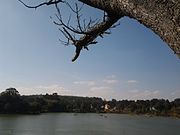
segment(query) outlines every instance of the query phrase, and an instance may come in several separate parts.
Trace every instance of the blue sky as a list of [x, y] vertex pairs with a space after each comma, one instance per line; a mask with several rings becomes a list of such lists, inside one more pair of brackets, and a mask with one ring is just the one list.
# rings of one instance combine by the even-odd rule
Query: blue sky
[[[43, 94], [56, 92], [63, 95], [96, 96], [108, 99], [116, 98], [117, 99], [140, 99], [163, 98], [167, 98], [171, 100], [180, 97], [180, 61], [163, 41], [151, 31], [136, 21], [125, 17], [120, 22], [120, 26], [112, 30], [112, 34], [102, 39], [98, 39], [99, 43], [89, 47], [90, 51], [84, 50], [78, 60], [74, 63], [70, 62], [74, 52], [75, 47], [71, 46], [65, 47], [57, 40], [63, 37], [50, 18], [55, 12], [53, 7], [43, 7], [36, 10], [26, 8], [15, 0], [2, 0], [0, 7], [0, 16], [1, 20], [0, 31], [0, 92], [9, 87], [15, 87], [22, 94]], [[95, 9], [85, 8], [84, 12], [85, 16], [90, 14], [94, 18], [99, 17], [102, 13]], [[62, 11], [65, 17], [70, 13], [66, 11]]]

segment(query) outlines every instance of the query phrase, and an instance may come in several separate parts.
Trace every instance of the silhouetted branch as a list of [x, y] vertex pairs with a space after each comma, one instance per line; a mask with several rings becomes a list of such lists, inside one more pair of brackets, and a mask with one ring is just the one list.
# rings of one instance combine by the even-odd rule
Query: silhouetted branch
[[111, 28], [112, 25], [118, 21], [120, 17], [119, 16], [113, 17], [115, 16], [107, 16], [106, 20], [100, 23], [95, 25], [95, 26], [90, 28], [87, 32], [89, 34], [84, 34], [80, 39], [76, 41], [74, 45], [76, 46], [76, 50], [75, 57], [71, 60], [74, 61], [78, 58], [78, 55], [79, 57], [81, 51], [83, 47], [87, 49], [88, 49], [87, 46], [91, 44], [95, 44], [98, 42], [94, 40], [99, 36], [102, 36], [103, 34], [107, 34], [106, 31]]
[[[28, 8], [37, 8], [44, 5], [55, 5], [56, 11], [57, 9], [57, 14], [55, 15], [57, 20], [55, 21], [54, 19], [53, 23], [58, 26], [60, 31], [67, 41], [59, 40], [65, 45], [69, 45], [71, 44], [75, 46], [76, 47], [75, 54], [75, 55], [72, 60], [73, 62], [79, 57], [80, 53], [83, 48], [87, 50], [89, 45], [98, 43], [99, 42], [95, 41], [98, 36], [103, 37], [104, 34], [109, 34], [111, 33], [106, 31], [109, 30], [112, 28], [116, 27], [118, 25], [113, 25], [124, 15], [120, 16], [117, 16], [113, 14], [105, 13], [104, 11], [104, 15], [102, 21], [96, 19], [94, 20], [90, 18], [88, 22], [86, 19], [82, 20], [81, 18], [82, 16], [80, 13], [82, 9], [84, 4], [83, 4], [80, 6], [79, 7], [77, 3], [75, 3], [75, 8], [72, 7], [67, 1], [57, 0], [50, 0], [47, 2], [42, 3], [36, 6], [29, 6], [20, 0], [19, 1]], [[70, 24], [71, 18], [71, 14], [69, 17], [67, 22], [64, 22], [63, 18], [62, 17], [61, 11], [57, 4], [59, 3], [62, 2], [68, 6], [66, 7], [69, 7], [71, 11], [75, 16], [76, 21], [76, 25], [72, 26]], [[78, 39], [75, 38], [77, 37]]]
[[34, 8], [35, 9], [44, 5], [48, 5], [46, 6], [50, 5], [57, 4], [61, 2], [65, 2], [61, 0], [49, 0], [48, 2], [44, 2], [39, 4], [35, 6], [30, 6], [26, 4], [21, 0], [17, 0], [21, 3], [26, 7], [29, 8]]
[[[79, 57], [80, 53], [83, 48], [87, 50], [88, 50], [88, 45], [95, 44], [99, 42], [95, 41], [98, 36], [103, 37], [104, 34], [109, 34], [111, 33], [106, 31], [109, 30], [112, 28], [114, 28], [120, 24], [114, 24], [123, 16], [116, 16], [109, 14], [104, 14], [102, 23], [96, 20], [92, 20], [91, 17], [87, 23], [86, 22], [85, 18], [82, 22], [80, 12], [82, 8], [82, 5], [79, 9], [77, 2], [75, 5], [75, 9], [68, 3], [66, 1], [66, 3], [73, 13], [75, 14], [76, 18], [77, 27], [69, 26], [69, 23], [71, 18], [70, 16], [67, 23], [65, 23], [62, 18], [61, 12], [58, 6], [56, 6], [57, 12], [56, 16], [58, 21], [53, 21], [55, 25], [62, 26], [59, 28], [60, 30], [67, 40], [66, 42], [62, 42], [66, 45], [71, 44], [75, 46], [76, 48], [75, 55], [72, 60], [73, 61], [74, 61]], [[71, 36], [74, 34], [78, 35], [81, 37], [78, 39], [76, 39], [75, 36]]]
[[[136, 20], [140, 23], [149, 28], [162, 38], [174, 52], [176, 54], [180, 57], [180, 13], [179, 15], [180, 7], [180, 0], [75, 0], [82, 3], [101, 10], [104, 11], [104, 16], [102, 22], [95, 21], [91, 19], [88, 22], [87, 19], [81, 20], [81, 16], [79, 12], [80, 12], [82, 8], [76, 5], [75, 9], [71, 7], [71, 5], [67, 1], [69, 0], [46, 0], [38, 5], [34, 6], [30, 6], [24, 3], [23, 0], [17, 0], [21, 3], [28, 8], [35, 8], [35, 9], [44, 5], [55, 5], [58, 11], [57, 4], [60, 3], [64, 3], [70, 8], [72, 12], [76, 14], [76, 19], [77, 23], [76, 27], [70, 26], [70, 22], [71, 16], [67, 23], [63, 23], [60, 18], [60, 23], [54, 23], [57, 25], [61, 26], [61, 32], [63, 31], [63, 34], [68, 40], [65, 45], [71, 44], [75, 45], [76, 49], [80, 50], [83, 48], [87, 48], [87, 46], [96, 42], [94, 41], [98, 36], [103, 37], [104, 34], [109, 34], [108, 30], [116, 26], [115, 24], [113, 27], [113, 23], [114, 23], [123, 16], [127, 16]], [[76, 51], [76, 60], [79, 55], [80, 51]], [[72, 37], [74, 40], [72, 43]], [[76, 47], [80, 45], [82, 47]], [[75, 38], [78, 37], [78, 40]], [[64, 31], [65, 27], [66, 31]]]

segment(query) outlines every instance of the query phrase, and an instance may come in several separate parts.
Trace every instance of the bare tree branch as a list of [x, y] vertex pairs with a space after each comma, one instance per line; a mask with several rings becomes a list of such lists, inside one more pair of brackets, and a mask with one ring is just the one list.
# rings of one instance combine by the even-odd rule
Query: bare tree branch
[[[38, 5], [34, 6], [30, 6], [26, 4], [21, 0], [17, 0], [21, 3], [28, 8], [37, 8], [44, 5], [55, 5], [58, 13], [57, 18], [58, 22], [54, 21], [55, 25], [61, 26], [60, 30], [67, 40], [67, 42], [63, 42], [67, 45], [72, 44], [76, 47], [76, 51], [75, 56], [72, 61], [75, 61], [78, 57], [80, 53], [83, 48], [87, 49], [87, 46], [98, 42], [94, 40], [99, 36], [103, 37], [104, 34], [109, 34], [109, 29], [114, 27], [118, 25], [114, 25], [117, 21], [119, 19], [124, 16], [127, 16], [136, 20], [140, 23], [154, 31], [158, 35], [160, 36], [162, 40], [166, 42], [171, 49], [180, 57], [180, 13], [179, 15], [180, 7], [180, 0], [76, 0], [90, 6], [104, 11], [103, 21], [100, 22], [96, 20], [89, 19], [89, 21], [86, 19], [80, 20], [82, 19], [80, 13], [81, 7], [76, 6], [74, 10], [71, 6], [66, 0], [48, 0], [48, 2], [43, 2]], [[71, 16], [66, 24], [64, 23], [60, 14], [59, 9], [57, 5], [59, 3], [65, 3], [71, 10], [76, 15], [76, 19], [77, 23], [76, 27], [70, 25]]]
[[[109, 13], [104, 13], [103, 18], [101, 22], [100, 21], [96, 19], [94, 20], [90, 18], [89, 21], [86, 21], [86, 19], [82, 20], [81, 18], [82, 16], [80, 13], [82, 9], [84, 4], [83, 4], [80, 6], [79, 7], [77, 3], [75, 3], [75, 8], [72, 7], [67, 1], [57, 0], [50, 0], [47, 2], [45, 2], [35, 6], [29, 6], [20, 0], [19, 1], [28, 8], [37, 8], [44, 5], [55, 5], [56, 11], [57, 9], [57, 14], [55, 15], [57, 20], [55, 21], [54, 19], [53, 23], [58, 26], [60, 31], [67, 41], [60, 40], [60, 42], [64, 44], [65, 45], [69, 45], [71, 44], [75, 46], [76, 47], [75, 54], [72, 60], [73, 63], [79, 56], [82, 49], [90, 50], [88, 48], [89, 45], [98, 43], [95, 39], [99, 36], [103, 38], [103, 35], [105, 34], [109, 34], [111, 33], [106, 31], [111, 29], [119, 25], [113, 25], [124, 15], [119, 16]], [[63, 17], [62, 19], [61, 11], [57, 4], [59, 3], [62, 2], [68, 6], [71, 11], [75, 16], [76, 20], [76, 24], [75, 26], [71, 26], [70, 24], [71, 18], [71, 14], [69, 17], [67, 22], [64, 22]], [[77, 37], [79, 39], [76, 39], [76, 35]]]
[[47, 5], [52, 5], [60, 3], [61, 2], [65, 2], [61, 0], [49, 0], [48, 2], [44, 2], [39, 4], [35, 6], [30, 6], [24, 3], [22, 0], [17, 0], [25, 6], [25, 7], [30, 8], [34, 8], [35, 9], [42, 6], [46, 5], [49, 6]]
[[87, 33], [89, 33], [84, 35], [81, 38], [75, 42], [74, 44], [76, 47], [76, 52], [74, 58], [73, 57], [72, 61], [75, 61], [78, 57], [79, 56], [81, 51], [83, 47], [86, 48], [87, 48], [88, 45], [92, 44], [96, 44], [97, 42], [98, 41], [93, 41], [99, 36], [103, 36], [101, 35], [105, 34], [106, 30], [110, 29], [112, 25], [118, 21], [122, 16], [121, 17], [119, 16], [108, 16], [105, 21], [98, 24], [93, 27], [94, 28], [89, 29]]

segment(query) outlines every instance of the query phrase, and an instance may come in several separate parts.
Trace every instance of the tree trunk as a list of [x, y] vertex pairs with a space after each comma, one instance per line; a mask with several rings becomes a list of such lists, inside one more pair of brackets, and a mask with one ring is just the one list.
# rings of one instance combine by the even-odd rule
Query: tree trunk
[[122, 16], [122, 14], [131, 18], [135, 19], [144, 25], [152, 30], [163, 39], [174, 52], [176, 54], [180, 57], [180, 0], [78, 0], [88, 5], [105, 11], [112, 14]]

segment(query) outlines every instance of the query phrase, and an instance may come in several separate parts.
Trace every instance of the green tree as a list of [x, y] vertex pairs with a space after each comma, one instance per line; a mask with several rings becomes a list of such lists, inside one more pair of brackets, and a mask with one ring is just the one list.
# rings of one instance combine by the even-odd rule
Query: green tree
[[14, 88], [9, 88], [7, 89], [3, 92], [0, 94], [1, 104], [2, 104], [1, 106], [3, 107], [3, 111], [6, 113], [16, 113], [20, 112], [21, 108], [21, 106], [22, 100], [18, 91]]
[[12, 96], [20, 96], [19, 92], [14, 88], [8, 88], [3, 92], [1, 93], [2, 97], [3, 95]]

